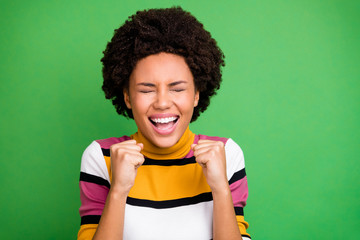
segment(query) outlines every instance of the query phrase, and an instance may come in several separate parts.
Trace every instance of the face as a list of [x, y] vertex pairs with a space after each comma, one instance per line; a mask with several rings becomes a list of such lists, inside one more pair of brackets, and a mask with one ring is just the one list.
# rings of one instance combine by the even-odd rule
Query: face
[[187, 128], [191, 120], [194, 108], [198, 104], [199, 96], [199, 92], [195, 90], [194, 80], [191, 72], [183, 57], [177, 55], [166, 53], [158, 53], [160, 54], [151, 55], [138, 61], [130, 77], [128, 89], [124, 90], [124, 97], [127, 107], [132, 110], [133, 116], [138, 128], [145, 137], [155, 146], [163, 148], [170, 147], [177, 143]]

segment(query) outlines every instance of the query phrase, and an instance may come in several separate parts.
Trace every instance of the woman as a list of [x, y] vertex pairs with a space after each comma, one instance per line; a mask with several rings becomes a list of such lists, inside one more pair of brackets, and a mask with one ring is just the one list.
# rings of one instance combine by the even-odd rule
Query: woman
[[115, 33], [104, 52], [103, 63], [103, 89], [107, 98], [111, 99], [118, 113], [135, 120], [138, 130], [134, 135], [94, 141], [85, 151], [82, 158], [80, 181], [81, 198], [82, 204], [80, 208], [81, 224], [77, 239], [250, 239], [245, 229], [249, 226], [242, 216], [247, 197], [247, 182], [242, 151], [232, 139], [193, 134], [189, 129], [189, 123], [195, 120], [209, 106], [210, 99], [220, 87], [221, 77], [221, 67], [224, 66], [223, 54], [212, 37], [192, 15], [178, 7], [165, 9], [154, 9], [138, 12], [127, 20]]

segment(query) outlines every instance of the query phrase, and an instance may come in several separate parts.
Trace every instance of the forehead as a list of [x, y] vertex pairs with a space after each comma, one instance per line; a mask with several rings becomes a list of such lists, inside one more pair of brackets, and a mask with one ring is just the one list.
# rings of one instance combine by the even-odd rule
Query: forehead
[[130, 76], [130, 84], [135, 83], [146, 81], [149, 82], [165, 82], [178, 81], [180, 80], [193, 83], [193, 77], [190, 69], [182, 56], [177, 55], [168, 53], [160, 53], [158, 54], [151, 55], [139, 60]]

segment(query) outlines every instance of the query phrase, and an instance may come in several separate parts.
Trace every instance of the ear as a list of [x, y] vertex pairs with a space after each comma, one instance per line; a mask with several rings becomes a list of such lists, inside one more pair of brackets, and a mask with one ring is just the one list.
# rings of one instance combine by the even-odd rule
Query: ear
[[195, 108], [198, 104], [199, 100], [199, 91], [197, 90], [195, 94], [194, 102], [194, 106]]
[[124, 87], [123, 93], [124, 97], [124, 101], [128, 109], [131, 109], [131, 105], [129, 93], [128, 89], [125, 89]]

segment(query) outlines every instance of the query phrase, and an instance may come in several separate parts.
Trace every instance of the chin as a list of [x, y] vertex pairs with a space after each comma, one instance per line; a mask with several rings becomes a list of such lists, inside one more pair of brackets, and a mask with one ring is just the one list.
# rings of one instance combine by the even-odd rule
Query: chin
[[177, 143], [178, 139], [176, 142], [176, 140], [164, 138], [165, 139], [161, 139], [157, 141], [153, 142], [154, 145], [160, 148], [168, 148], [173, 146]]

